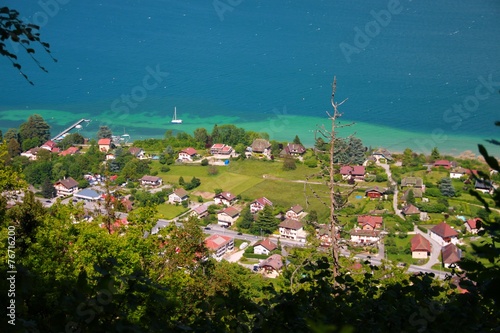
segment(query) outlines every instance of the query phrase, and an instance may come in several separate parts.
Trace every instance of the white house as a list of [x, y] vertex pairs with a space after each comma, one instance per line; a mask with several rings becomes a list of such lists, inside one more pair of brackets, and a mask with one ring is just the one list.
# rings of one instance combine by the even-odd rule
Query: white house
[[271, 206], [273, 206], [273, 203], [268, 199], [264, 197], [262, 197], [253, 201], [250, 205], [250, 212], [253, 214], [257, 213], [259, 211], [263, 210], [266, 205]]
[[212, 252], [213, 257], [219, 260], [225, 253], [234, 249], [234, 240], [232, 237], [215, 234], [210, 236], [205, 239], [205, 244], [208, 249]]
[[140, 179], [139, 180], [143, 186], [147, 185], [152, 186], [158, 186], [162, 185], [163, 180], [160, 177], [154, 176], [145, 175]]
[[287, 218], [282, 222], [279, 225], [279, 229], [280, 235], [281, 237], [296, 240], [303, 237], [303, 226], [301, 222], [297, 220]]
[[355, 243], [366, 244], [370, 244], [377, 243], [380, 239], [380, 231], [376, 230], [371, 230], [355, 229], [350, 232], [350, 238], [351, 242]]
[[197, 154], [197, 152], [194, 148], [190, 147], [187, 148], [182, 150], [181, 151], [179, 154], [178, 159], [184, 161], [193, 161]]
[[68, 196], [73, 194], [77, 192], [78, 190], [78, 182], [71, 177], [66, 178], [61, 180], [58, 180], [54, 185], [54, 186], [57, 191], [57, 196]]
[[269, 238], [265, 238], [267, 239], [257, 241], [254, 246], [254, 254], [256, 254], [269, 255], [273, 250], [277, 249], [277, 245], [272, 242]]
[[239, 210], [235, 208], [230, 206], [231, 207], [227, 207], [218, 213], [218, 225], [229, 227], [233, 225], [236, 221], [239, 216], [240, 212]]
[[169, 195], [169, 199], [168, 201], [173, 204], [182, 202], [188, 200], [189, 197], [187, 191], [182, 188], [179, 188], [175, 190]]
[[450, 243], [455, 244], [459, 243], [458, 242], [458, 232], [449, 226], [446, 222], [443, 222], [435, 226], [429, 231], [431, 238], [432, 239], [433, 239], [437, 242], [442, 246], [444, 246]]
[[214, 196], [214, 201], [216, 205], [222, 205], [231, 206], [236, 200], [236, 196], [235, 196], [229, 192], [222, 192]]
[[304, 212], [303, 208], [300, 205], [296, 205], [292, 207], [285, 213], [286, 218], [289, 219], [299, 220], [303, 216]]

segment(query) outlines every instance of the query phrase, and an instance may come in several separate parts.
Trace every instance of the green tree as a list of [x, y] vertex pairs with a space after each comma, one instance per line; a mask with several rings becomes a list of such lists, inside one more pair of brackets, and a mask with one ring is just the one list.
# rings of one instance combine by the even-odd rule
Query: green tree
[[294, 158], [292, 156], [288, 155], [284, 157], [282, 169], [285, 171], [295, 170], [297, 166], [296, 167], [296, 162]]
[[406, 198], [406, 202], [409, 204], [415, 204], [415, 198], [414, 193], [412, 189], [409, 189]]
[[80, 144], [83, 144], [85, 140], [83, 136], [79, 133], [71, 133], [63, 138], [58, 144], [58, 148], [59, 147], [64, 150], [72, 146]]
[[410, 148], [406, 148], [403, 153], [402, 161], [402, 165], [405, 166], [413, 166], [414, 164], [414, 156], [413, 152]]
[[278, 220], [274, 216], [272, 207], [266, 205], [263, 210], [258, 213], [258, 217], [256, 221], [252, 224], [251, 229], [252, 234], [260, 234], [262, 231], [262, 234], [272, 234], [276, 229], [278, 224]]
[[299, 139], [298, 135], [296, 135], [293, 141], [294, 144], [301, 144], [300, 137]]
[[440, 158], [440, 154], [437, 147], [434, 147], [431, 152], [431, 160], [434, 161], [439, 160]]
[[7, 142], [9, 142], [11, 139], [15, 139], [16, 141], [20, 141], [19, 140], [18, 130], [15, 128], [9, 128], [5, 134], [4, 136], [4, 140]]
[[195, 141], [201, 145], [202, 147], [206, 147], [206, 144], [207, 146], [209, 140], [209, 136], [207, 130], [204, 128], [196, 128], [193, 134]]
[[1, 129], [0, 131], [0, 142], [4, 141], [3, 140], [3, 133]]
[[57, 192], [52, 183], [49, 179], [45, 179], [41, 187], [41, 193], [44, 198], [52, 199], [53, 198], [56, 196]]
[[246, 207], [242, 210], [239, 223], [239, 227], [243, 229], [250, 229], [251, 226], [253, 221], [254, 221], [253, 215], [251, 214], [250, 209], [248, 206], [244, 206]]
[[455, 195], [455, 190], [452, 184], [452, 183], [451, 179], [446, 177], [441, 179], [439, 185], [439, 190], [440, 190], [442, 195], [445, 196], [450, 197], [454, 197]]
[[36, 114], [29, 116], [28, 120], [20, 125], [19, 130], [19, 135], [21, 143], [26, 140], [31, 139], [37, 139], [41, 143], [42, 143], [50, 139], [50, 127], [45, 121], [41, 115]]
[[6, 7], [0, 7], [0, 55], [7, 58], [19, 72], [32, 86], [34, 84], [22, 70], [22, 67], [18, 60], [18, 49], [20, 48], [26, 52], [26, 53], [42, 71], [47, 72], [35, 56], [35, 49], [40, 48], [56, 63], [56, 59], [52, 57], [49, 44], [43, 41], [40, 37], [40, 26], [27, 22], [22, 18], [17, 10]]
[[16, 139], [12, 138], [8, 141], [7, 147], [9, 158], [13, 158], [21, 153], [21, 147], [19, 143]]
[[112, 137], [112, 132], [109, 128], [108, 126], [100, 126], [100, 127], [97, 133], [97, 139], [107, 138], [111, 139]]
[[37, 138], [30, 138], [22, 141], [22, 150], [25, 151], [26, 151], [32, 148], [37, 147], [41, 145], [41, 141]]

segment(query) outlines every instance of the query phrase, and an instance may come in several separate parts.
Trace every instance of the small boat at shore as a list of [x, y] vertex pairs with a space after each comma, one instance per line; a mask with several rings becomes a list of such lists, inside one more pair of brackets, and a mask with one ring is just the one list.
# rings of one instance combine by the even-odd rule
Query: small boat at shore
[[182, 119], [179, 119], [177, 118], [176, 107], [174, 107], [174, 113], [173, 117], [171, 121], [171, 123], [177, 124], [181, 124], [183, 122]]

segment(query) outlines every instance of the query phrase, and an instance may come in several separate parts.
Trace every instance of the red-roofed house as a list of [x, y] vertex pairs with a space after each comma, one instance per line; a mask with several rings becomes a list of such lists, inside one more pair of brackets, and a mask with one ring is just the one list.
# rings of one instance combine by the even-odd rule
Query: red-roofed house
[[266, 205], [271, 206], [273, 206], [273, 203], [268, 199], [264, 197], [262, 197], [253, 201], [250, 205], [250, 212], [253, 214], [257, 213], [259, 211], [263, 210]]
[[442, 256], [442, 260], [444, 267], [449, 268], [451, 264], [455, 264], [460, 261], [461, 257], [461, 250], [454, 244], [450, 243], [442, 248], [441, 251]]
[[185, 161], [193, 161], [197, 154], [197, 152], [194, 148], [190, 147], [183, 149], [179, 154], [178, 159]]
[[205, 239], [205, 244], [208, 249], [217, 260], [220, 260], [225, 253], [234, 249], [234, 240], [232, 237], [215, 234], [210, 236]]
[[474, 218], [466, 221], [465, 226], [468, 232], [472, 233], [473, 234], [477, 234], [482, 225], [482, 220], [479, 218]]
[[416, 234], [411, 240], [411, 246], [412, 258], [419, 259], [427, 259], [431, 252], [431, 244], [429, 240], [428, 240], [420, 234]]
[[452, 163], [450, 161], [446, 160], [436, 160], [433, 165], [435, 167], [443, 167], [447, 169], [450, 169], [452, 167]]
[[373, 230], [378, 229], [382, 227], [383, 220], [383, 216], [376, 216], [362, 215], [357, 217], [358, 225], [362, 230]]
[[226, 158], [231, 155], [232, 151], [233, 153], [233, 149], [231, 146], [220, 143], [217, 143], [213, 145], [212, 146], [210, 150], [210, 151], [212, 155], [223, 155], [224, 158]]
[[296, 205], [292, 207], [285, 213], [286, 218], [288, 219], [292, 219], [297, 220], [301, 219], [301, 218], [304, 213], [304, 212], [303, 208], [299, 205]]
[[99, 150], [102, 152], [106, 152], [110, 150], [111, 148], [111, 139], [107, 138], [101, 138], [103, 139], [99, 139], [98, 142]]
[[53, 152], [54, 149], [58, 147], [55, 146], [58, 145], [54, 142], [50, 140], [44, 143], [44, 144], [40, 146], [40, 148]]
[[78, 190], [78, 182], [71, 177], [66, 178], [61, 180], [58, 180], [54, 185], [54, 186], [57, 191], [57, 196], [68, 196], [74, 194], [79, 191]]
[[342, 166], [340, 169], [340, 175], [341, 173], [343, 179], [352, 179], [360, 181], [364, 180], [365, 172], [365, 167], [363, 166]]
[[443, 222], [439, 224], [430, 229], [430, 234], [431, 238], [435, 240], [442, 246], [444, 246], [450, 243], [457, 244], [458, 242], [458, 232], [449, 226], [446, 222]]
[[[126, 228], [128, 224], [128, 222], [126, 218], [122, 218], [124, 219], [117, 219], [110, 227], [110, 233], [112, 234], [117, 231], [118, 231], [122, 228]], [[101, 225], [100, 223], [101, 228], [106, 228], [106, 226], [103, 222]]]
[[235, 203], [237, 199], [236, 196], [235, 196], [229, 192], [222, 192], [220, 193], [215, 195], [214, 200], [215, 204], [218, 205], [224, 205], [229, 206]]
[[303, 226], [301, 222], [297, 220], [287, 218], [282, 222], [279, 225], [279, 230], [281, 237], [296, 240], [302, 236], [303, 230]]
[[239, 210], [235, 208], [230, 206], [231, 207], [227, 207], [218, 213], [218, 224], [222, 226], [229, 227], [233, 225], [239, 216], [240, 215], [240, 211]]
[[267, 238], [263, 240], [260, 240], [254, 244], [254, 254], [258, 254], [269, 255], [273, 250], [277, 249], [277, 245], [272, 242], [269, 238]]
[[259, 267], [264, 269], [269, 272], [270, 271], [276, 271], [276, 272], [280, 271], [283, 266], [283, 261], [281, 255], [277, 254], [273, 254], [259, 264]]
[[78, 147], [69, 147], [69, 148], [59, 153], [59, 156], [62, 156], [73, 155], [79, 152], [80, 148]]

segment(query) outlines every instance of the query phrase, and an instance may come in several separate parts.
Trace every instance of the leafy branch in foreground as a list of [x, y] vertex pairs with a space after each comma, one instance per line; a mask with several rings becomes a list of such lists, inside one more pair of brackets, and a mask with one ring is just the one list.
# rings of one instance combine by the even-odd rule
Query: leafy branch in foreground
[[[24, 22], [19, 16], [19, 12], [13, 9], [6, 7], [0, 7], [0, 55], [5, 57], [10, 60], [12, 64], [27, 81], [32, 85], [34, 84], [23, 71], [19, 62], [16, 54], [19, 47], [23, 49], [42, 71], [48, 72], [35, 57], [35, 46], [39, 45], [51, 58], [54, 62], [58, 62], [51, 54], [49, 44], [41, 40], [39, 31], [40, 27], [34, 24]], [[11, 52], [6, 44], [9, 43], [13, 49]]]

